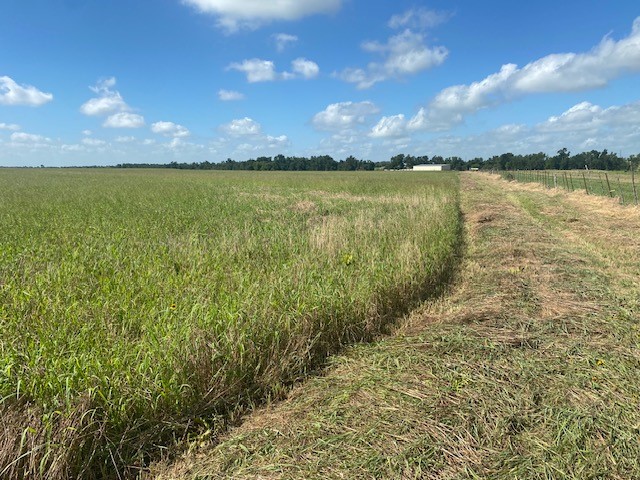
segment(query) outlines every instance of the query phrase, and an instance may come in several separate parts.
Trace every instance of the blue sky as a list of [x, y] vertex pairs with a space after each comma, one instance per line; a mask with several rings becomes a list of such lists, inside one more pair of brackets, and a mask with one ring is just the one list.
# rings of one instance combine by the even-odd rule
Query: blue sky
[[331, 155], [338, 160], [349, 155], [380, 162], [398, 153], [471, 157], [544, 151], [550, 154], [565, 146], [573, 152], [604, 148], [626, 155], [640, 152], [640, 4], [635, 0], [605, 2], [601, 0], [516, 2], [499, 0], [398, 1], [365, 0], [135, 0], [3, 0], [0, 27], [0, 166], [110, 165], [123, 162], [218, 161], [277, 155]]

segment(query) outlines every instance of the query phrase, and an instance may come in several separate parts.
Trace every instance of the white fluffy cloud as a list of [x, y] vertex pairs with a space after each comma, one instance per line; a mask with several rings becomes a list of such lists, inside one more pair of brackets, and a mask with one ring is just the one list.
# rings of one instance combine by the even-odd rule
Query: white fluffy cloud
[[298, 41], [298, 37], [294, 35], [282, 33], [279, 33], [272, 36], [275, 42], [277, 51], [282, 53], [289, 45], [294, 43]]
[[[124, 100], [119, 92], [112, 89], [116, 84], [116, 80], [113, 76], [99, 81], [95, 86], [89, 87], [97, 96], [84, 103], [80, 108], [81, 113], [90, 116], [107, 116], [103, 123], [103, 127], [108, 128], [139, 128], [145, 125], [144, 117], [142, 115], [131, 113], [132, 109]], [[92, 134], [90, 130], [86, 130], [82, 133], [87, 136]]]
[[108, 116], [103, 123], [103, 127], [108, 128], [139, 128], [145, 125], [144, 117], [142, 115], [131, 113], [132, 109], [124, 100], [119, 92], [112, 89], [116, 84], [116, 79], [112, 77], [100, 81], [89, 89], [98, 95], [85, 103], [80, 108], [81, 113], [90, 116]]
[[401, 28], [407, 28], [422, 29], [431, 28], [445, 22], [450, 18], [451, 14], [444, 12], [435, 11], [424, 8], [414, 8], [403, 13], [392, 16], [388, 23], [389, 27], [396, 29]]
[[375, 104], [369, 101], [361, 102], [342, 102], [328, 105], [324, 110], [318, 113], [312, 118], [311, 122], [315, 129], [329, 131], [351, 129], [359, 125], [365, 124], [369, 117], [379, 112]]
[[267, 135], [266, 138], [266, 144], [267, 148], [282, 148], [288, 146], [290, 142], [286, 135], [275, 136], [271, 136]]
[[145, 124], [144, 118], [140, 115], [127, 112], [122, 112], [109, 116], [104, 122], [102, 127], [111, 128], [139, 128], [144, 126]]
[[100, 81], [94, 86], [88, 88], [92, 91], [98, 95], [98, 96], [89, 100], [80, 107], [80, 112], [88, 116], [102, 116], [112, 114], [118, 112], [126, 112], [131, 110], [118, 91], [112, 90], [116, 83], [115, 77], [111, 77]]
[[581, 102], [556, 115], [551, 116], [544, 121], [534, 125], [508, 124], [492, 130], [469, 136], [445, 135], [429, 139], [426, 143], [412, 142], [416, 150], [430, 155], [439, 154], [444, 156], [457, 155], [469, 158], [476, 156], [486, 157], [507, 152], [524, 154], [542, 151], [551, 155], [564, 146], [573, 152], [595, 149], [613, 149], [626, 155], [640, 151], [640, 101], [620, 106], [604, 107], [587, 102]]
[[255, 0], [183, 0], [183, 3], [193, 6], [201, 12], [215, 15], [218, 20], [218, 25], [228, 31], [233, 32], [243, 27], [256, 27], [266, 22], [277, 20], [297, 20], [309, 15], [329, 13], [337, 11], [342, 4], [342, 0], [279, 0], [275, 1]]
[[458, 85], [446, 88], [439, 93], [429, 104], [428, 112], [423, 113], [424, 118], [423, 127], [428, 130], [436, 119], [450, 126], [463, 121], [465, 115], [474, 113], [481, 109], [497, 105], [528, 94], [555, 92], [573, 92], [606, 86], [610, 81], [626, 73], [640, 71], [640, 17], [634, 21], [631, 34], [617, 42], [607, 36], [589, 52], [552, 54], [534, 61], [521, 68], [514, 64], [504, 64], [498, 73], [494, 73], [479, 81], [466, 85]]
[[16, 124], [14, 124], [0, 123], [0, 130], [3, 130], [16, 131], [20, 130], [20, 126]]
[[369, 135], [375, 138], [394, 138], [405, 137], [414, 132], [422, 130], [438, 131], [447, 130], [451, 125], [452, 118], [462, 118], [460, 117], [448, 116], [443, 118], [437, 117], [433, 112], [421, 107], [417, 114], [408, 119], [402, 114], [382, 117], [376, 125], [372, 129]]
[[35, 87], [28, 85], [20, 85], [11, 78], [7, 76], [0, 76], [0, 105], [16, 106], [20, 105], [37, 107], [52, 101], [54, 96], [50, 93], [46, 93], [42, 92]]
[[167, 137], [180, 138], [188, 137], [190, 133], [188, 129], [181, 125], [176, 124], [172, 122], [162, 121], [151, 124], [151, 130], [155, 133], [160, 134]]
[[272, 153], [282, 153], [290, 144], [289, 138], [285, 135], [271, 135], [263, 134], [261, 124], [248, 117], [237, 119], [219, 127], [220, 131], [227, 135], [227, 137], [221, 137], [211, 144], [211, 149], [216, 153], [222, 149], [229, 151], [233, 151], [234, 155], [242, 156], [253, 155], [257, 152], [261, 155], [265, 155], [268, 151]]
[[298, 58], [292, 61], [292, 66], [293, 78], [300, 77], [306, 79], [311, 79], [317, 77], [319, 74], [319, 66], [315, 62], [308, 60], [304, 58]]
[[640, 16], [633, 22], [631, 35], [616, 42], [607, 36], [594, 48], [589, 52], [577, 54], [571, 53], [549, 55], [529, 64], [524, 67], [515, 75], [513, 87], [516, 92], [528, 93], [537, 92], [577, 91], [605, 86], [613, 79], [625, 73], [640, 71]]
[[81, 106], [80, 111], [84, 114], [90, 116], [98, 116], [107, 115], [116, 112], [129, 110], [128, 106], [124, 101], [118, 92], [113, 92], [111, 94], [91, 99]]
[[245, 99], [245, 95], [239, 92], [222, 89], [218, 91], [218, 98], [222, 101], [237, 101]]
[[16, 132], [10, 135], [10, 140], [14, 142], [25, 143], [46, 143], [51, 142], [51, 139], [45, 137], [40, 135], [32, 134], [21, 132]]
[[272, 81], [276, 80], [278, 76], [275, 69], [275, 64], [271, 61], [254, 58], [254, 59], [245, 60], [241, 63], [233, 63], [227, 67], [227, 70], [236, 70], [244, 73], [246, 76], [249, 83]]
[[242, 119], [238, 119], [234, 120], [227, 124], [221, 126], [220, 129], [229, 135], [237, 137], [238, 136], [246, 136], [259, 135], [262, 129], [260, 124], [249, 117], [246, 117]]
[[276, 136], [276, 137], [267, 135], [254, 138], [251, 143], [247, 142], [242, 143], [235, 146], [234, 153], [241, 156], [261, 156], [270, 153], [280, 153], [290, 145], [289, 138], [285, 135]]
[[370, 133], [370, 136], [375, 138], [398, 137], [402, 137], [406, 135], [406, 120], [403, 114], [382, 117], [378, 123], [373, 127]]
[[[586, 102], [580, 102], [559, 115], [550, 117], [545, 121], [535, 126], [535, 131], [539, 133], [558, 135], [599, 137], [600, 138], [615, 134], [624, 137], [635, 136], [640, 138], [640, 101], [621, 106], [613, 106], [605, 108]], [[622, 141], [622, 137], [618, 142]]]
[[357, 68], [348, 68], [335, 75], [347, 82], [356, 84], [358, 89], [367, 89], [377, 83], [393, 78], [401, 78], [442, 64], [446, 59], [449, 52], [444, 46], [429, 47], [426, 43], [425, 35], [408, 29], [391, 37], [384, 43], [369, 41], [362, 44], [363, 50], [382, 57], [382, 61], [368, 63], [367, 69]]
[[254, 58], [246, 60], [240, 63], [232, 63], [226, 69], [239, 71], [245, 74], [248, 82], [253, 83], [281, 80], [304, 79], [311, 79], [317, 77], [320, 71], [319, 66], [314, 62], [301, 57], [296, 59], [291, 62], [291, 72], [284, 72], [280, 73], [276, 71], [276, 67], [273, 61]]
[[92, 98], [80, 107], [80, 111], [86, 115], [93, 116], [109, 115], [111, 113], [129, 110], [129, 108], [117, 91], [114, 95], [96, 98]]

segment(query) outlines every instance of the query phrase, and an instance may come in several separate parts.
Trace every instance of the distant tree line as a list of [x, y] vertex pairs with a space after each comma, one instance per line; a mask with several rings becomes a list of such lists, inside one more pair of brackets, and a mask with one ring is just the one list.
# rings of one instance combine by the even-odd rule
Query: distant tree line
[[626, 158], [619, 156], [614, 152], [592, 150], [588, 152], [582, 152], [572, 156], [566, 148], [562, 148], [553, 157], [542, 152], [524, 155], [509, 153], [493, 156], [487, 159], [477, 157], [466, 161], [457, 156], [444, 158], [440, 156], [420, 156], [416, 157], [409, 155], [400, 154], [391, 158], [389, 162], [381, 162], [375, 165], [381, 165], [389, 169], [400, 169], [411, 168], [415, 165], [422, 164], [449, 164], [453, 170], [466, 170], [473, 168], [489, 170], [567, 170], [587, 168], [597, 170], [628, 170], [632, 164], [636, 169], [640, 161], [640, 155], [632, 155]]
[[449, 164], [453, 170], [479, 169], [484, 170], [543, 170], [547, 169], [560, 170], [582, 169], [607, 170], [627, 170], [632, 166], [637, 169], [640, 159], [640, 154], [632, 155], [626, 158], [605, 150], [601, 151], [593, 150], [572, 155], [566, 148], [562, 148], [553, 157], [542, 152], [522, 155], [520, 154], [506, 153], [485, 159], [481, 157], [465, 160], [458, 156], [444, 157], [436, 155], [431, 157], [400, 154], [391, 157], [389, 161], [376, 162], [358, 159], [353, 156], [337, 161], [328, 155], [305, 157], [277, 155], [273, 157], [262, 156], [244, 161], [227, 160], [223, 162], [203, 162], [183, 163], [173, 162], [166, 164], [136, 164], [130, 163], [118, 164], [116, 168], [166, 168], [190, 170], [241, 170], [264, 171], [348, 171], [384, 169], [393, 170], [409, 169], [416, 165], [425, 164]]
[[236, 161], [228, 158], [225, 162], [213, 163], [208, 161], [196, 163], [184, 163], [172, 162], [168, 164], [120, 164], [116, 167], [123, 168], [162, 168], [208, 170], [240, 170], [263, 171], [341, 171], [374, 170], [377, 164], [369, 160], [361, 160], [351, 156], [337, 162], [329, 155], [304, 157], [277, 155], [273, 157], [261, 157], [244, 161]]

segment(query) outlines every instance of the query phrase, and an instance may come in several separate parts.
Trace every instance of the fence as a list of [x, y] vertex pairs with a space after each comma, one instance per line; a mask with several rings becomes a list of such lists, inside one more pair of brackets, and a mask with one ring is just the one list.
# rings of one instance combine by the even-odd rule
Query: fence
[[636, 184], [636, 174], [632, 169], [629, 173], [615, 172], [586, 171], [528, 170], [520, 170], [518, 171], [502, 171], [497, 173], [507, 180], [540, 184], [548, 188], [560, 188], [571, 192], [578, 190], [584, 191], [589, 195], [601, 195], [619, 199], [620, 203], [638, 205], [638, 188]]

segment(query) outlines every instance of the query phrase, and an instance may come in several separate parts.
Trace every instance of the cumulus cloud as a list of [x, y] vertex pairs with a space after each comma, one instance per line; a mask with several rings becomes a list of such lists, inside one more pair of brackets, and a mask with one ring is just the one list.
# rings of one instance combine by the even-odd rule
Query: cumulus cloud
[[289, 45], [294, 43], [298, 41], [298, 37], [294, 35], [282, 33], [279, 33], [272, 36], [275, 42], [277, 51], [282, 53]]
[[131, 136], [119, 136], [115, 138], [115, 142], [120, 143], [130, 143], [135, 141], [136, 139], [135, 137]]
[[188, 129], [181, 125], [176, 124], [172, 122], [162, 121], [151, 124], [151, 130], [155, 133], [160, 134], [167, 137], [180, 138], [188, 137], [190, 133]]
[[5, 76], [0, 76], [0, 105], [17, 106], [19, 105], [37, 107], [52, 101], [54, 96], [50, 93], [45, 93], [30, 85], [20, 85], [14, 81], [11, 77]]
[[126, 112], [131, 110], [124, 100], [119, 92], [112, 90], [116, 83], [114, 76], [100, 81], [94, 87], [89, 87], [91, 91], [97, 94], [98, 96], [89, 100], [80, 107], [80, 112], [88, 116], [102, 116], [112, 114], [118, 112]]
[[218, 98], [222, 101], [237, 101], [245, 99], [245, 95], [239, 92], [222, 89], [218, 91]]
[[231, 33], [241, 28], [255, 28], [265, 23], [276, 20], [284, 20], [293, 21], [310, 15], [331, 13], [337, 11], [341, 6], [343, 0], [281, 0], [275, 1], [253, 0], [182, 0], [186, 4], [195, 7], [198, 11], [216, 16], [220, 27]]
[[449, 52], [444, 46], [429, 47], [426, 43], [425, 34], [406, 29], [402, 32], [389, 38], [385, 44], [375, 41], [369, 41], [362, 44], [363, 50], [379, 56], [383, 60], [369, 63], [366, 69], [360, 68], [348, 68], [339, 73], [335, 74], [338, 78], [350, 83], [355, 83], [358, 89], [367, 89], [380, 82], [393, 78], [402, 78], [442, 64], [446, 59]]
[[228, 66], [226, 70], [234, 70], [239, 71], [245, 74], [249, 83], [272, 81], [276, 80], [278, 76], [276, 72], [274, 62], [255, 58], [253, 59], [245, 60], [241, 63], [233, 63]]
[[373, 127], [370, 133], [370, 136], [375, 138], [396, 137], [401, 137], [406, 135], [406, 123], [405, 117], [403, 114], [382, 117], [378, 123]]
[[86, 115], [91, 116], [100, 116], [109, 114], [115, 112], [128, 110], [129, 108], [117, 91], [114, 95], [91, 99], [81, 106], [81, 112]]
[[606, 108], [587, 102], [580, 102], [559, 115], [550, 117], [545, 121], [536, 125], [532, 130], [537, 134], [557, 137], [569, 140], [573, 139], [574, 143], [598, 139], [603, 144], [603, 148], [607, 147], [605, 139], [614, 139], [607, 142], [610, 149], [614, 144], [616, 148], [624, 145], [629, 138], [636, 138], [635, 150], [640, 150], [640, 105], [640, 101], [620, 106], [611, 106]]
[[20, 130], [20, 126], [16, 124], [14, 124], [0, 123], [0, 130], [16, 131]]
[[315, 130], [331, 132], [329, 136], [321, 140], [318, 150], [332, 152], [337, 155], [349, 155], [353, 154], [368, 156], [371, 152], [373, 147], [368, 136], [364, 133], [368, 129], [374, 115], [379, 112], [379, 108], [371, 101], [353, 102], [330, 103], [323, 111], [317, 113], [310, 121]]
[[267, 148], [282, 148], [288, 146], [290, 142], [286, 135], [275, 136], [271, 136], [267, 135], [266, 138], [266, 144]]
[[251, 154], [258, 151], [262, 155], [268, 151], [272, 152], [276, 150], [280, 153], [289, 146], [290, 142], [289, 138], [285, 135], [273, 135], [263, 134], [261, 125], [254, 120], [248, 117], [244, 117], [220, 126], [219, 130], [228, 136], [219, 138], [210, 144], [210, 150], [216, 153], [221, 149], [232, 150], [239, 155]]
[[261, 156], [266, 154], [268, 152], [276, 152], [280, 153], [290, 145], [289, 139], [286, 135], [274, 136], [267, 135], [254, 138], [252, 142], [245, 142], [235, 145], [234, 152], [239, 155], [257, 155]]
[[627, 73], [640, 71], [640, 16], [633, 23], [631, 34], [617, 42], [607, 36], [589, 52], [551, 54], [534, 61], [521, 68], [514, 64], [504, 64], [500, 70], [479, 81], [464, 85], [456, 85], [444, 89], [432, 100], [427, 111], [423, 112], [422, 128], [429, 129], [436, 119], [445, 125], [451, 126], [463, 121], [465, 115], [472, 114], [479, 110], [504, 103], [528, 94], [558, 92], [573, 92], [603, 87], [613, 80]]
[[117, 113], [108, 117], [103, 124], [103, 127], [110, 128], [139, 128], [144, 126], [145, 124], [144, 118], [140, 115], [126, 112], [120, 112], [122, 113]]
[[51, 139], [40, 135], [32, 134], [21, 132], [16, 132], [11, 134], [10, 138], [12, 142], [23, 143], [32, 143], [36, 144], [41, 143], [47, 143], [51, 142]]
[[421, 29], [432, 28], [447, 21], [451, 16], [451, 14], [446, 12], [440, 12], [423, 8], [413, 8], [401, 14], [393, 15], [388, 23], [389, 27], [396, 29], [403, 28], [408, 28]]
[[311, 79], [317, 77], [319, 74], [319, 66], [315, 62], [308, 60], [304, 58], [298, 58], [292, 61], [292, 74], [293, 78], [300, 77], [306, 79]]
[[365, 124], [370, 116], [380, 112], [375, 104], [369, 101], [357, 102], [349, 102], [332, 103], [323, 110], [312, 117], [311, 124], [318, 130], [332, 131], [339, 130], [352, 129], [359, 125]]
[[63, 152], [82, 152], [88, 150], [83, 145], [75, 144], [62, 144], [59, 149]]
[[244, 117], [243, 119], [239, 119], [233, 120], [230, 123], [222, 125], [220, 128], [223, 132], [235, 137], [242, 136], [246, 136], [259, 135], [261, 132], [261, 126], [259, 123], [248, 117]]
[[509, 124], [478, 134], [466, 136], [445, 135], [429, 139], [427, 143], [411, 142], [416, 148], [430, 155], [439, 154], [444, 156], [459, 155], [465, 157], [482, 156], [486, 157], [507, 152], [526, 154], [541, 151], [552, 155], [559, 149], [565, 147], [574, 152], [595, 149], [600, 150], [614, 148], [618, 151], [632, 153], [640, 151], [640, 102], [635, 102], [624, 105], [604, 107], [587, 102], [580, 102], [561, 113], [550, 116], [542, 122], [533, 125]]
[[232, 63], [226, 69], [239, 71], [245, 74], [248, 82], [253, 83], [281, 80], [304, 79], [311, 79], [317, 77], [320, 71], [319, 66], [314, 62], [301, 57], [296, 59], [291, 62], [291, 72], [277, 72], [276, 67], [273, 61], [254, 58], [246, 60], [240, 63]]
[[528, 93], [568, 91], [578, 91], [606, 86], [610, 81], [625, 73], [640, 71], [640, 16], [633, 22], [631, 35], [616, 42], [607, 36], [595, 47], [589, 52], [577, 54], [571, 53], [549, 55], [527, 65], [519, 71], [513, 80], [513, 87], [516, 92]]

